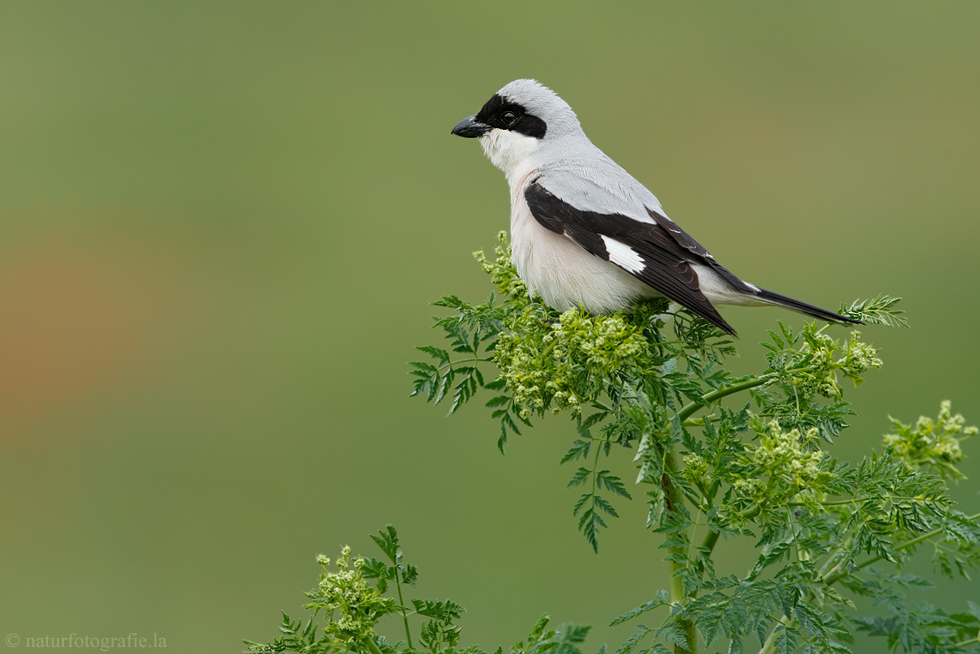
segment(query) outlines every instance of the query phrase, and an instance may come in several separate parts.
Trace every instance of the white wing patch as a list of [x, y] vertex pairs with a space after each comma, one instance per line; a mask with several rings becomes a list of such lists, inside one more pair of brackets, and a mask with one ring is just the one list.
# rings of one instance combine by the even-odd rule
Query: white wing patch
[[600, 235], [604, 243], [609, 256], [610, 261], [631, 273], [635, 273], [643, 271], [646, 266], [641, 256], [630, 247], [616, 240], [604, 235]]

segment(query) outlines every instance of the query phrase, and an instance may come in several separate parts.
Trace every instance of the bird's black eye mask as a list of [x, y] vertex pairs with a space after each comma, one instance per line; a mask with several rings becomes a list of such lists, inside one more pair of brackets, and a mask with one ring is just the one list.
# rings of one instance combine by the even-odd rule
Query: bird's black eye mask
[[494, 128], [508, 130], [539, 139], [543, 138], [547, 130], [547, 124], [539, 118], [528, 113], [522, 105], [506, 100], [496, 93], [483, 107], [475, 117], [476, 121]]

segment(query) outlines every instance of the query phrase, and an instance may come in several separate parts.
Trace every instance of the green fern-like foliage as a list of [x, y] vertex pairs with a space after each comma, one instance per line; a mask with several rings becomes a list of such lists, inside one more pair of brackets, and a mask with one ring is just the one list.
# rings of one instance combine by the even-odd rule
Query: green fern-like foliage
[[[736, 351], [731, 337], [701, 319], [662, 300], [642, 302], [612, 315], [593, 315], [579, 308], [557, 313], [529, 294], [512, 266], [504, 234], [493, 258], [475, 256], [498, 290], [480, 305], [450, 295], [435, 303], [449, 314], [435, 320], [449, 343], [418, 348], [426, 360], [413, 362], [414, 394], [435, 404], [448, 403], [450, 415], [479, 396], [498, 424], [497, 445], [502, 453], [508, 440], [550, 414], [570, 418], [573, 436], [561, 463], [570, 466], [571, 514], [590, 547], [598, 551], [602, 530], [610, 526], [623, 502], [643, 498], [652, 552], [660, 551], [671, 586], [611, 622], [635, 627], [614, 654], [657, 654], [706, 651], [778, 653], [852, 652], [856, 632], [883, 638], [894, 651], [956, 654], [980, 651], [980, 608], [971, 603], [965, 611], [949, 612], [919, 600], [918, 593], [932, 582], [902, 569], [916, 550], [931, 548], [936, 575], [967, 577], [980, 561], [980, 515], [964, 515], [949, 496], [947, 482], [961, 478], [962, 442], [977, 431], [944, 402], [936, 419], [922, 418], [910, 425], [894, 419], [882, 451], [853, 462], [837, 461], [827, 447], [845, 434], [852, 411], [844, 395], [883, 363], [877, 350], [856, 330], [813, 322], [796, 331], [782, 323], [768, 333], [759, 374], [736, 377], [724, 363]], [[461, 647], [460, 606], [448, 601], [404, 600], [404, 590], [415, 585], [419, 571], [404, 562], [396, 531], [389, 527], [374, 538], [385, 557], [357, 559], [342, 551], [337, 572], [325, 569], [307, 607], [315, 616], [303, 624], [284, 615], [280, 637], [269, 645], [250, 644], [250, 652], [469, 653], [481, 650]], [[567, 624], [550, 631], [544, 618], [511, 654], [576, 653], [589, 628]], [[841, 313], [875, 328], [908, 326], [895, 297], [880, 296], [841, 307]], [[716, 547], [749, 538], [756, 556], [742, 571], [716, 570]], [[405, 638], [391, 644], [377, 630], [385, 615], [405, 630]], [[860, 615], [855, 599], [879, 607], [874, 616]], [[409, 624], [422, 620], [415, 642]]]
[[[436, 402], [453, 393], [452, 413], [484, 387], [495, 394], [485, 402], [500, 423], [499, 448], [521, 427], [550, 413], [569, 415], [577, 433], [562, 462], [577, 465], [568, 485], [581, 490], [571, 509], [587, 542], [598, 551], [600, 533], [617, 514], [616, 502], [642, 495], [648, 506], [646, 527], [659, 535], [672, 580], [671, 591], [623, 615], [616, 624], [659, 609], [663, 621], [658, 628], [640, 627], [618, 652], [695, 651], [700, 643], [739, 653], [756, 641], [763, 651], [848, 651], [852, 630], [883, 636], [906, 651], [960, 652], [977, 647], [978, 616], [968, 613], [947, 615], [934, 608], [912, 628], [902, 621], [912, 608], [909, 592], [929, 582], [873, 568], [884, 563], [896, 570], [919, 547], [932, 546], [938, 573], [964, 575], [980, 561], [978, 518], [957, 511], [944, 480], [959, 478], [960, 441], [975, 432], [944, 403], [937, 420], [922, 419], [913, 426], [893, 421], [897, 433], [885, 438], [886, 450], [850, 464], [835, 460], [825, 447], [843, 434], [851, 411], [844, 392], [883, 364], [876, 349], [858, 331], [812, 322], [796, 332], [780, 322], [768, 335], [764, 370], [755, 376], [735, 377], [725, 367], [725, 358], [735, 353], [732, 338], [703, 320], [664, 301], [643, 302], [616, 314], [596, 316], [576, 308], [559, 314], [528, 294], [512, 265], [503, 233], [493, 262], [479, 252], [476, 257], [497, 286], [499, 295], [478, 306], [450, 296], [437, 303], [455, 313], [437, 321], [452, 342], [451, 352], [440, 349], [434, 363], [415, 363], [416, 393]], [[759, 554], [753, 566], [742, 575], [716, 575], [712, 554], [720, 539], [751, 538]], [[841, 313], [871, 325], [907, 327], [896, 297], [882, 296], [841, 307]], [[881, 595], [890, 618], [859, 618], [851, 596]], [[614, 472], [625, 463], [634, 467], [633, 485]]]
[[[281, 654], [287, 652], [303, 654], [343, 654], [349, 652], [360, 654], [487, 654], [476, 646], [460, 647], [461, 628], [458, 622], [466, 609], [450, 600], [431, 600], [412, 598], [407, 604], [404, 600], [403, 586], [415, 587], [418, 579], [418, 568], [405, 562], [397, 530], [389, 525], [371, 537], [384, 555], [381, 559], [370, 557], [352, 557], [350, 547], [343, 548], [332, 570], [330, 559], [322, 555], [316, 556], [322, 570], [317, 586], [305, 594], [310, 601], [303, 607], [312, 614], [305, 621], [293, 619], [284, 612], [279, 628], [281, 635], [271, 642], [264, 644], [246, 640], [246, 654]], [[568, 623], [549, 630], [549, 616], [542, 616], [527, 637], [510, 648], [510, 654], [583, 654], [579, 648], [591, 627]], [[378, 622], [387, 617], [393, 618], [403, 629], [404, 639], [390, 641], [378, 631]], [[416, 623], [417, 645], [412, 636], [412, 623]], [[494, 654], [503, 654], [503, 649], [498, 647]], [[602, 647], [598, 654], [606, 654]]]

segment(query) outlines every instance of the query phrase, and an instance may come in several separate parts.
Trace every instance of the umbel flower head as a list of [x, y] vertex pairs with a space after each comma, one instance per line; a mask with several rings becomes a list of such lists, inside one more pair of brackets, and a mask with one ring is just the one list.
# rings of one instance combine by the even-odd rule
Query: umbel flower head
[[941, 403], [940, 411], [936, 421], [922, 415], [914, 425], [907, 425], [894, 418], [890, 419], [897, 433], [884, 435], [884, 444], [891, 455], [904, 462], [913, 470], [923, 467], [927, 467], [946, 479], [964, 479], [965, 477], [955, 466], [965, 458], [959, 443], [977, 433], [978, 429], [974, 426], [963, 427], [965, 420], [961, 414], [951, 415], [951, 401], [947, 400]]
[[809, 502], [816, 499], [833, 477], [829, 467], [829, 459], [826, 453], [813, 447], [819, 436], [819, 429], [811, 428], [804, 433], [797, 429], [784, 431], [775, 419], [764, 425], [758, 421], [754, 427], [759, 436], [758, 446], [746, 448], [745, 456], [747, 465], [731, 483], [735, 495], [756, 504], [777, 505], [792, 501]]
[[337, 572], [329, 572], [330, 559], [321, 554], [317, 556], [317, 562], [324, 567], [317, 589], [307, 594], [313, 601], [305, 608], [322, 609], [331, 618], [324, 627], [324, 631], [346, 647], [354, 649], [373, 633], [373, 627], [382, 616], [390, 612], [395, 603], [394, 599], [382, 596], [381, 592], [364, 579], [362, 571], [366, 561], [360, 556], [351, 561], [351, 549], [345, 545], [336, 563]]

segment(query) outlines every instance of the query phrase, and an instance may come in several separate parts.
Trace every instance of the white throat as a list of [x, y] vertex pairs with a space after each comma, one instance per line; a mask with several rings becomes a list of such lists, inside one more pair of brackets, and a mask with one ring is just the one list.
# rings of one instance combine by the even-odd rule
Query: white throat
[[508, 178], [538, 147], [538, 139], [516, 132], [500, 129], [492, 129], [479, 139], [485, 153], [494, 165], [503, 171]]

